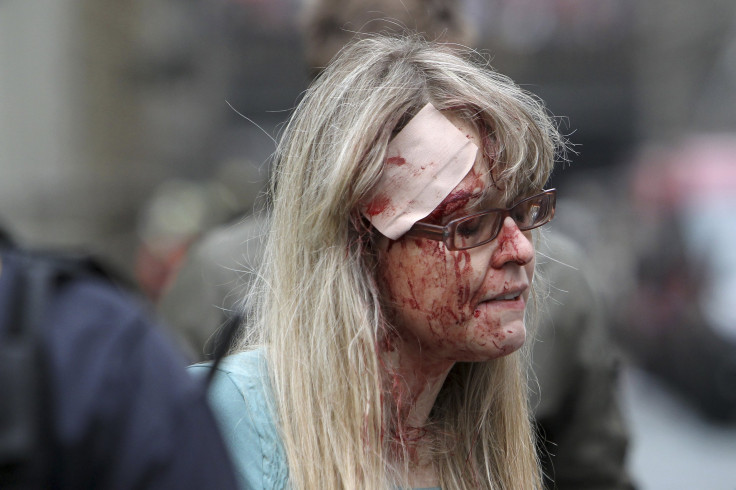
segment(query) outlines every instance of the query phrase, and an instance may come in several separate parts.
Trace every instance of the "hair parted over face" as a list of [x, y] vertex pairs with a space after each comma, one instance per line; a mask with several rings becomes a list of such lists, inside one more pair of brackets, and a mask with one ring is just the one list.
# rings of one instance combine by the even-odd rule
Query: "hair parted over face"
[[[479, 203], [503, 206], [541, 189], [548, 179], [557, 155], [566, 145], [539, 101], [490, 68], [479, 54], [417, 39], [379, 36], [363, 38], [345, 47], [308, 89], [284, 129], [273, 167], [271, 224], [252, 317], [256, 339], [245, 339], [243, 345], [254, 341], [267, 347], [269, 369], [290, 475], [295, 488], [387, 488], [387, 431], [397, 410], [385, 389], [385, 368], [380, 357], [388, 326], [419, 326], [412, 300], [436, 305], [437, 319], [460, 318], [468, 335], [453, 337], [455, 351], [435, 344], [437, 356], [455, 356], [457, 360], [487, 360], [514, 349], [523, 341], [522, 308], [501, 310], [488, 301], [500, 295], [521, 292], [525, 302], [534, 261], [528, 235], [509, 224], [498, 235], [504, 247], [456, 253], [440, 274], [430, 261], [441, 245], [407, 240], [406, 245], [385, 243], [362, 211], [384, 172], [390, 140], [428, 103], [469, 134], [479, 149], [476, 165], [429, 217], [439, 223]], [[448, 383], [468, 391], [437, 398], [443, 418], [441, 430], [461, 451], [446, 451], [441, 471], [444, 488], [476, 488], [478, 471], [497, 488], [537, 488], [538, 475], [519, 361], [507, 356], [490, 365], [452, 371], [451, 375], [464, 377], [461, 383]], [[483, 263], [516, 252], [517, 275], [501, 277]], [[485, 419], [463, 415], [459, 402], [470, 404], [472, 413], [493, 413], [494, 423], [478, 426]], [[428, 295], [418, 299], [405, 286], [423, 276]], [[440, 324], [429, 322], [427, 330], [409, 333], [430, 340]], [[319, 464], [299, 464], [304, 454], [325, 455]], [[462, 302], [442, 291], [463, 287]], [[431, 272], [399, 268], [410, 260]], [[392, 281], [385, 273], [392, 268], [397, 272]], [[495, 447], [508, 447], [508, 454], [496, 452]], [[478, 346], [499, 345], [494, 352]], [[502, 399], [494, 394], [516, 393]], [[507, 279], [511, 289], [503, 291]]]

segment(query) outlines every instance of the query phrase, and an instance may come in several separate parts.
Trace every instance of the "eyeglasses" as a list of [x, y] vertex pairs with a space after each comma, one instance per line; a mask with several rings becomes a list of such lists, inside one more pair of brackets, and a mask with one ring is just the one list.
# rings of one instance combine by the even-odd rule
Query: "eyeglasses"
[[521, 231], [531, 230], [547, 223], [553, 219], [555, 213], [556, 195], [556, 189], [549, 189], [541, 193], [524, 199], [505, 209], [492, 209], [455, 219], [443, 226], [420, 222], [415, 223], [405, 235], [429, 239], [443, 242], [448, 250], [463, 250], [473, 248], [491, 242], [499, 233], [506, 217], [510, 216], [514, 220]]

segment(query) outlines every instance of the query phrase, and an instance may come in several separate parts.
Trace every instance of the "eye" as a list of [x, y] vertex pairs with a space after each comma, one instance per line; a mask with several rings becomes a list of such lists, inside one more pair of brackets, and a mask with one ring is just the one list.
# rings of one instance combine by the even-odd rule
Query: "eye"
[[469, 238], [474, 236], [480, 231], [483, 217], [475, 217], [473, 218], [469, 218], [463, 221], [457, 226], [456, 230], [456, 234], [457, 234], [464, 238]]

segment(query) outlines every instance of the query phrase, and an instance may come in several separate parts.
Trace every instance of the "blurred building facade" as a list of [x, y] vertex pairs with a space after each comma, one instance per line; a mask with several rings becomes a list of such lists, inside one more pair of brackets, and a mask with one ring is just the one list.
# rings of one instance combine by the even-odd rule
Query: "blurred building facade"
[[[240, 157], [257, 166], [273, 151], [273, 143], [256, 125], [271, 135], [306, 84], [293, 6], [288, 2], [258, 2], [161, 0], [155, 1], [11, 0], [0, 3], [0, 218], [0, 223], [31, 244], [87, 248], [129, 270], [138, 240], [139, 215], [158, 185], [173, 177], [197, 180], [214, 175], [223, 163]], [[256, 120], [254, 125], [243, 121], [228, 105]]]

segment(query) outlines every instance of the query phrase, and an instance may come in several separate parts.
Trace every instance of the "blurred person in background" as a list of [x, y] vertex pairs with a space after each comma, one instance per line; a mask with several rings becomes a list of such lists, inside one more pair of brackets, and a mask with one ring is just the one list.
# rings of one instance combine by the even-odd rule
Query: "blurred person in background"
[[539, 245], [539, 273], [549, 289], [533, 348], [533, 368], [538, 384], [530, 383], [536, 422], [540, 432], [540, 455], [544, 464], [547, 489], [634, 489], [627, 467], [629, 432], [620, 408], [618, 375], [622, 359], [618, 348], [611, 340], [610, 314], [605, 307], [589, 259], [581, 248], [554, 222], [543, 235]]
[[470, 24], [463, 14], [463, 2], [459, 0], [405, 0], [401, 2], [395, 2], [384, 0], [305, 0], [302, 19], [305, 44], [305, 54], [307, 66], [313, 79], [329, 63], [336, 53], [360, 32], [400, 32], [406, 30], [425, 34], [433, 41], [472, 46], [476, 37]]
[[[257, 165], [246, 159], [236, 159], [222, 164], [210, 179], [195, 180], [191, 179], [169, 179], [158, 187], [143, 209], [138, 221], [138, 231], [140, 242], [136, 255], [135, 276], [142, 289], [154, 303], [159, 302], [160, 296], [170, 288], [170, 282], [177, 274], [182, 261], [192, 247], [204, 233], [224, 223], [230, 223], [251, 212], [265, 185], [265, 177]], [[198, 322], [200, 317], [191, 317], [192, 307], [185, 311], [167, 309], [167, 314], [176, 316], [172, 323], [178, 326], [183, 322]], [[209, 298], [199, 298], [200, 303], [209, 304]]]

